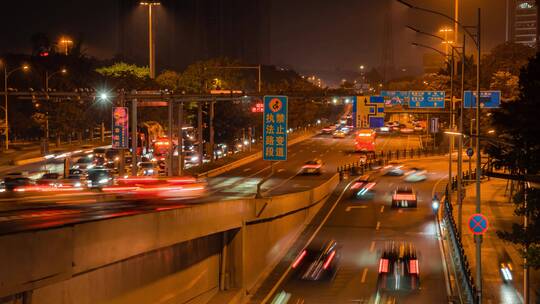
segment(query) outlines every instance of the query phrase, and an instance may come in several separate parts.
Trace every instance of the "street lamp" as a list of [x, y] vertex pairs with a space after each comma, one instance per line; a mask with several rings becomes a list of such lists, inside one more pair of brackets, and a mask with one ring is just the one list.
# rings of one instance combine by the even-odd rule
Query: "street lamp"
[[[464, 32], [468, 36], [473, 40], [477, 51], [477, 79], [476, 115], [476, 143], [475, 141], [476, 150], [476, 213], [481, 213], [481, 160], [480, 141], [479, 137], [480, 133], [480, 124], [479, 120], [480, 114], [480, 88], [481, 44], [481, 9], [478, 7], [477, 14], [476, 34], [472, 34], [469, 29], [472, 27], [465, 26], [458, 20], [438, 11], [424, 8], [413, 5], [403, 0], [395, 0], [411, 9], [412, 9], [440, 16], [452, 21], [457, 29], [458, 25]], [[477, 294], [477, 300], [480, 304], [482, 301], [482, 279], [481, 256], [481, 245], [482, 239], [480, 235], [475, 235], [476, 251], [476, 272]], [[524, 298], [526, 304], [529, 297], [527, 288], [524, 293]]]
[[[45, 70], [45, 86], [46, 98], [48, 101], [49, 97], [49, 79], [58, 74], [63, 74], [63, 75], [67, 74], [67, 69], [63, 68], [49, 75], [47, 70]], [[47, 146], [48, 148], [49, 135], [50, 137], [49, 128], [49, 119], [48, 112], [46, 112], [46, 118], [45, 125], [46, 123], [45, 130], [45, 135]]]
[[158, 6], [162, 4], [158, 1], [144, 1], [139, 3], [141, 4], [139, 5], [146, 6], [148, 9], [148, 25], [149, 47], [149, 60], [150, 78], [154, 79], [155, 77], [155, 50], [153, 30], [153, 19], [152, 10], [153, 6]]
[[444, 27], [440, 29], [439, 30], [440, 33], [444, 33], [444, 39], [443, 44], [446, 44], [445, 51], [445, 52], [447, 55], [449, 50], [448, 47], [448, 43], [453, 43], [449, 41], [448, 40], [448, 33], [453, 32], [452, 28]]
[[3, 61], [0, 61], [0, 63], [3, 63], [4, 67], [4, 100], [5, 98], [4, 105], [4, 117], [5, 121], [4, 125], [5, 131], [4, 136], [5, 134], [5, 150], [7, 151], [9, 148], [9, 135], [8, 112], [8, 78], [15, 72], [20, 70], [27, 71], [30, 69], [30, 66], [26, 64], [23, 65], [10, 71], [8, 71], [8, 67], [7, 62]]
[[64, 48], [64, 54], [67, 56], [69, 52], [69, 46], [72, 45], [73, 45], [73, 40], [70, 40], [72, 39], [66, 37], [62, 37], [59, 42], [60, 42], [61, 46], [62, 44]]

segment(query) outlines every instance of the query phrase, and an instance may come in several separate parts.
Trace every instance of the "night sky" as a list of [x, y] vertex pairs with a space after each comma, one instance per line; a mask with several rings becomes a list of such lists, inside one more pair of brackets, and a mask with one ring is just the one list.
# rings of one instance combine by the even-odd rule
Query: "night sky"
[[[343, 70], [355, 70], [361, 63], [369, 67], [380, 65], [383, 42], [383, 22], [391, 22], [393, 31], [393, 47], [396, 66], [421, 69], [422, 51], [410, 46], [410, 42], [415, 41], [437, 46], [439, 42], [435, 39], [420, 37], [404, 27], [409, 23], [426, 31], [436, 31], [441, 25], [450, 24], [443, 19], [422, 13], [412, 12], [398, 3], [391, 1], [392, 20], [385, 20], [384, 0], [272, 0], [272, 15], [271, 60], [275, 64], [291, 67], [304, 72], [317, 72]], [[118, 51], [117, 7], [112, 0], [77, 1], [48, 0], [43, 1], [18, 0], [5, 3], [0, 13], [0, 26], [3, 30], [0, 42], [0, 53], [9, 52], [30, 52], [30, 37], [34, 32], [43, 31], [55, 38], [65, 33], [75, 37], [79, 32], [84, 35], [88, 53], [99, 58], [110, 58]], [[483, 35], [484, 51], [505, 40], [505, 0], [466, 0], [463, 9], [466, 24], [475, 24], [476, 8], [480, 6], [483, 10]], [[412, 3], [453, 14], [453, 0], [409, 0]], [[145, 42], [141, 41], [141, 47], [145, 47]]]

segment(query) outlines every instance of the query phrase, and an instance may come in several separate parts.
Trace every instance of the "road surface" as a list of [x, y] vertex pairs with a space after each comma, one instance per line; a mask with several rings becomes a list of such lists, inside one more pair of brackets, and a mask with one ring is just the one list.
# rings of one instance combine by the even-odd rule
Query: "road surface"
[[[390, 177], [373, 174], [377, 184], [374, 189], [376, 194], [375, 199], [368, 201], [360, 201], [351, 197], [351, 193], [346, 189], [325, 222], [312, 238], [311, 243], [318, 244], [331, 240], [336, 240], [340, 247], [340, 256], [338, 269], [333, 279], [329, 281], [314, 282], [300, 280], [293, 270], [285, 273], [279, 264], [276, 268], [280, 275], [269, 275], [279, 280], [268, 279], [259, 290], [273, 290], [272, 298], [280, 292], [290, 293], [291, 298], [287, 303], [389, 303], [448, 303], [446, 280], [443, 264], [443, 260], [436, 232], [436, 224], [431, 205], [432, 194], [438, 191], [446, 176], [446, 162], [441, 159], [431, 161], [409, 161], [404, 164], [413, 167], [425, 167], [428, 171], [428, 180], [412, 185], [418, 192], [419, 198], [418, 209], [394, 209], [390, 207], [391, 193], [398, 185], [405, 184], [402, 177]], [[378, 261], [384, 247], [391, 241], [410, 243], [414, 245], [419, 253], [420, 287], [419, 291], [392, 293], [377, 291]], [[289, 253], [281, 262], [290, 266], [299, 253]], [[259, 292], [254, 297], [252, 303], [259, 303], [267, 294]], [[306, 240], [307, 236], [299, 239]]]

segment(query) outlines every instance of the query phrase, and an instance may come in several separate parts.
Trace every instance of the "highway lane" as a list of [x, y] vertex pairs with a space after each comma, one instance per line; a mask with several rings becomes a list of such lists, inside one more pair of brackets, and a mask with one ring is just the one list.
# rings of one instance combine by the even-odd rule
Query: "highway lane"
[[[256, 191], [256, 184], [270, 172], [268, 162], [258, 160], [245, 165], [214, 178], [208, 179], [208, 195], [195, 199], [163, 200], [149, 199], [137, 201], [129, 198], [121, 199], [105, 195], [96, 191], [85, 191], [77, 194], [65, 193], [59, 194], [39, 193], [35, 195], [18, 196], [14, 199], [9, 197], [0, 198], [0, 233], [6, 233], [43, 227], [51, 227], [69, 224], [79, 221], [95, 220], [110, 217], [130, 215], [125, 211], [144, 212], [155, 212], [167, 207], [178, 208], [188, 204], [203, 203], [220, 200], [254, 196]], [[358, 155], [351, 152], [354, 144], [352, 138], [344, 139], [335, 139], [330, 136], [318, 136], [289, 147], [289, 161], [276, 163], [274, 176], [265, 183], [263, 188], [264, 194], [268, 196], [307, 190], [322, 183], [336, 173], [337, 166], [358, 160]], [[304, 162], [314, 158], [321, 158], [324, 162], [324, 173], [320, 175], [306, 176], [298, 174]], [[380, 137], [377, 141], [378, 148], [403, 146], [406, 142], [411, 140], [406, 137]], [[53, 211], [48, 213], [43, 211]]]
[[[414, 161], [404, 162], [409, 166], [423, 166], [429, 170], [428, 180], [414, 185], [419, 194], [419, 203], [417, 209], [390, 209], [391, 193], [398, 185], [405, 184], [402, 177], [377, 176], [375, 189], [376, 197], [370, 201], [360, 201], [352, 197], [350, 192], [345, 194], [313, 240], [313, 244], [320, 244], [330, 240], [336, 240], [340, 247], [339, 266], [334, 278], [330, 281], [315, 282], [303, 281], [292, 271], [285, 277], [283, 282], [276, 288], [277, 292], [283, 291], [292, 295], [288, 303], [377, 303], [376, 299], [385, 299], [378, 303], [384, 303], [389, 300], [395, 303], [447, 303], [447, 294], [441, 254], [436, 233], [436, 226], [431, 206], [432, 193], [440, 189], [441, 179], [445, 178], [445, 161], [440, 159], [436, 161]], [[378, 270], [378, 261], [385, 245], [392, 241], [410, 243], [414, 245], [419, 252], [420, 290], [413, 292], [388, 293], [377, 291]]]

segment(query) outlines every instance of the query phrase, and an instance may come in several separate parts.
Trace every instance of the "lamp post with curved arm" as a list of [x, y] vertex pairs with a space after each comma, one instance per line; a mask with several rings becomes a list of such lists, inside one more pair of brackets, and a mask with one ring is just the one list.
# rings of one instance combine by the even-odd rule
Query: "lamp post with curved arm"
[[[476, 34], [471, 33], [469, 29], [471, 27], [463, 25], [460, 21], [443, 13], [433, 10], [413, 5], [403, 0], [395, 0], [408, 8], [432, 14], [440, 16], [451, 21], [462, 29], [464, 33], [472, 39], [477, 51], [477, 72], [476, 105], [476, 111], [475, 132], [476, 136], [475, 140], [476, 156], [476, 207], [476, 213], [481, 213], [481, 170], [481, 161], [480, 142], [479, 138], [480, 132], [480, 94], [481, 42], [481, 9], [477, 8], [477, 17]], [[481, 249], [482, 237], [479, 235], [475, 235], [476, 251], [476, 284], [477, 300], [480, 304], [482, 301], [482, 279], [481, 256]], [[527, 300], [527, 294], [523, 297]]]
[[[462, 178], [463, 137], [458, 137], [458, 154], [457, 159], [458, 163], [457, 168], [457, 188], [458, 196], [457, 194], [458, 216], [458, 230], [461, 236], [462, 228], [462, 204], [463, 198], [462, 193], [463, 189]], [[459, 134], [463, 132], [463, 106], [464, 92], [465, 58], [465, 48], [466, 40], [464, 35], [461, 47], [454, 47], [453, 45], [449, 44], [452, 49], [452, 59], [456, 51], [461, 57], [462, 62], [461, 67], [461, 102], [459, 114], [458, 129]], [[416, 32], [416, 33], [436, 38], [444, 42], [445, 38], [426, 32], [420, 30], [411, 26], [406, 26], [410, 29]], [[449, 156], [449, 180], [452, 175], [452, 150], [454, 146], [453, 136], [450, 138], [451, 142], [451, 146]], [[455, 120], [453, 116], [455, 112], [453, 101], [451, 105], [452, 129], [453, 129]], [[419, 46], [425, 47], [436, 51], [442, 55], [444, 55], [443, 53], [431, 47], [417, 44]], [[461, 48], [461, 53], [456, 49]], [[454, 63], [452, 63], [452, 68], [454, 67]], [[450, 192], [448, 198], [451, 198]]]
[[20, 67], [13, 69], [9, 72], [8, 69], [7, 62], [3, 61], [4, 71], [4, 115], [5, 123], [4, 121], [5, 134], [4, 132], [5, 138], [5, 150], [7, 151], [9, 148], [9, 134], [8, 113], [8, 78], [15, 72], [21, 70], [26, 71], [30, 69], [29, 65], [23, 65]]

